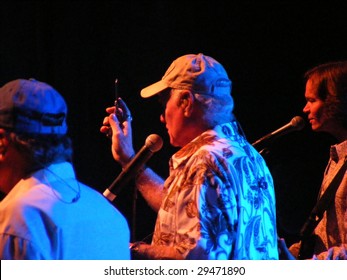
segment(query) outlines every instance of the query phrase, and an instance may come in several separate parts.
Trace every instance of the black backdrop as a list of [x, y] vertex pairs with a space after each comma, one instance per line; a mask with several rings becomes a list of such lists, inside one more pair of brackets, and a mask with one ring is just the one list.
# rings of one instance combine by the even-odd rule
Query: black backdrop
[[[233, 82], [233, 95], [236, 103], [235, 112], [251, 144], [259, 138], [289, 122], [294, 115], [301, 115], [304, 104], [302, 75], [308, 68], [327, 61], [346, 59], [347, 51], [345, 42], [347, 28], [346, 7], [337, 4], [308, 2], [296, 3], [278, 1], [253, 3], [235, 4], [231, 1], [191, 1], [186, 3], [174, 1], [74, 1], [68, 2], [34, 1], [1, 1], [0, 6], [0, 84], [19, 78], [34, 78], [50, 83], [64, 96], [69, 106], [69, 126], [75, 152], [74, 162], [77, 175], [80, 180], [102, 192], [119, 174], [120, 168], [112, 159], [109, 140], [99, 133], [99, 128], [105, 115], [105, 107], [112, 104], [114, 96], [114, 78], [120, 79], [119, 92], [133, 112], [133, 135], [136, 148], [140, 148], [149, 134], [156, 133], [164, 138], [164, 148], [153, 156], [149, 163], [162, 177], [167, 175], [167, 162], [174, 149], [170, 147], [165, 129], [159, 121], [159, 107], [155, 99], [142, 100], [139, 95], [140, 89], [160, 79], [172, 60], [183, 54], [201, 52], [215, 58], [225, 66]], [[296, 240], [296, 233], [305, 219], [315, 200], [327, 158], [330, 141], [325, 135], [314, 134], [306, 127], [303, 131], [291, 133], [277, 140], [271, 147], [266, 159], [273, 174], [276, 187], [278, 222], [278, 232], [290, 242]], [[141, 239], [153, 230], [155, 215], [147, 206], [140, 196], [137, 200], [136, 217], [132, 208], [132, 196], [130, 190], [125, 190], [117, 197], [115, 204], [127, 218], [131, 227], [135, 219], [136, 239]]]

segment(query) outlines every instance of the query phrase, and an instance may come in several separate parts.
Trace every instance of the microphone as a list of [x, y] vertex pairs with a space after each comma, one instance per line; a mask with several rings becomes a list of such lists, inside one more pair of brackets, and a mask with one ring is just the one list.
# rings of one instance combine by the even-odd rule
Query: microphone
[[158, 151], [162, 148], [163, 142], [162, 138], [158, 135], [154, 134], [150, 134], [146, 139], [145, 144], [141, 149], [126, 166], [118, 176], [108, 188], [104, 191], [103, 195], [112, 202], [118, 194], [130, 180], [135, 177], [138, 172], [143, 166], [150, 158], [153, 154], [153, 153]]
[[274, 131], [268, 134], [256, 141], [252, 144], [253, 147], [258, 148], [267, 142], [291, 132], [300, 130], [304, 128], [305, 124], [303, 118], [299, 116], [295, 116], [289, 123]]

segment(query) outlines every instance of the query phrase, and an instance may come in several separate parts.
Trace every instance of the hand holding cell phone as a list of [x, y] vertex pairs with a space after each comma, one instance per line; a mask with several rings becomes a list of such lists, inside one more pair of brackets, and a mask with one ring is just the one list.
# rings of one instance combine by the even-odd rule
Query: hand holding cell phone
[[118, 86], [118, 82], [119, 82], [117, 78], [115, 80], [115, 98], [114, 105], [115, 109], [114, 113], [117, 117], [121, 125], [124, 121], [123, 114], [123, 112], [119, 105], [119, 101]]
[[120, 97], [118, 92], [118, 88], [119, 80], [117, 79], [115, 79], [115, 95], [114, 108], [115, 106], [114, 113], [118, 119], [120, 124], [122, 124], [126, 121], [132, 121], [132, 119], [131, 114], [129, 109], [125, 103]]

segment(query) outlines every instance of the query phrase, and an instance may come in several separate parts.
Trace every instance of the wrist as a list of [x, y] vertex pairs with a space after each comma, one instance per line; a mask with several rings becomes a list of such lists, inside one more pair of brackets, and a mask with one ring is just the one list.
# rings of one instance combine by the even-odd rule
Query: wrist
[[[128, 158], [127, 163], [123, 164], [122, 165], [122, 170], [125, 170], [129, 165], [134, 158], [135, 158], [136, 154], [134, 154]], [[148, 167], [146, 164], [144, 164], [137, 170], [136, 175], [136, 177], [143, 173]]]
[[133, 260], [134, 259], [147, 259], [146, 252], [147, 248], [149, 245], [141, 241], [139, 242], [135, 242], [131, 244], [130, 249], [131, 255]]
[[133, 154], [126, 159], [126, 160], [121, 163], [122, 168], [123, 170], [128, 166], [135, 156], [135, 153]]

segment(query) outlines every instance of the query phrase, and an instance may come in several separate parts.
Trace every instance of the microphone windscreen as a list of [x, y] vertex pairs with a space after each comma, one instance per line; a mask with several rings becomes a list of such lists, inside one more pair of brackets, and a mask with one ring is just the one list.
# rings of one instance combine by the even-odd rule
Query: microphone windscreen
[[305, 122], [303, 118], [299, 116], [295, 116], [291, 121], [291, 124], [294, 129], [295, 127], [295, 130], [300, 130], [304, 128], [305, 124]]
[[146, 138], [145, 145], [150, 151], [154, 153], [155, 152], [159, 151], [162, 147], [163, 145], [163, 141], [161, 137], [159, 135], [155, 134], [151, 134]]

